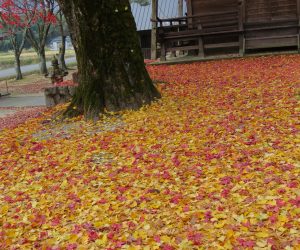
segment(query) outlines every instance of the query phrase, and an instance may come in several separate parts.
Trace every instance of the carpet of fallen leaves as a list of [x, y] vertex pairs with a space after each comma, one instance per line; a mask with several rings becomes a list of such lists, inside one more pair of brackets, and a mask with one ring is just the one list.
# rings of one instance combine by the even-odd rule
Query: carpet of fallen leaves
[[0, 107], [0, 112], [2, 111], [1, 110], [8, 111], [13, 111], [9, 114], [5, 116], [0, 118], [0, 131], [5, 128], [10, 129], [16, 128], [18, 125], [24, 123], [26, 120], [40, 116], [42, 111], [46, 109], [43, 107], [7, 107], [3, 108]]
[[[16, 95], [22, 94], [26, 94], [39, 93], [43, 92], [46, 87], [49, 87], [53, 85], [47, 81], [39, 81], [41, 82], [37, 82], [28, 84], [17, 84], [19, 83], [9, 84], [8, 92], [12, 94], [18, 94]], [[7, 89], [4, 81], [1, 85], [0, 83], [0, 93], [6, 93], [7, 91]]]
[[47, 120], [53, 112], [63, 108], [59, 107], [12, 130], [3, 130], [0, 135], [0, 249], [167, 249], [300, 249], [300, 146], [299, 127], [300, 55], [291, 55], [218, 61], [168, 66], [148, 66], [151, 76], [164, 83], [158, 85], [164, 98], [152, 105], [135, 112], [129, 111], [117, 116], [108, 116], [96, 124], [85, 123], [80, 117], [63, 124], [56, 124]]

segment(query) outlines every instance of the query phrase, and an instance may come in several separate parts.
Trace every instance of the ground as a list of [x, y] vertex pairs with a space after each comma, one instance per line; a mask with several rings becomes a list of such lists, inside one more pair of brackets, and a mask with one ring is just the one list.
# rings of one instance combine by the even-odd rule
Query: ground
[[[45, 105], [45, 100], [43, 91], [47, 87], [52, 86], [49, 79], [37, 74], [33, 74], [26, 76], [23, 80], [15, 81], [14, 79], [6, 80], [0, 80], [0, 93], [3, 94], [10, 93], [10, 96], [5, 97], [1, 97], [0, 102], [0, 131], [4, 128], [13, 128], [26, 120], [31, 117], [39, 115], [41, 111], [45, 110], [45, 107], [40, 107]], [[75, 71], [75, 69], [70, 69], [68, 77], [63, 78], [67, 81], [72, 80], [72, 75]]]
[[108, 115], [96, 124], [84, 122], [81, 117], [61, 123], [50, 120], [52, 114], [65, 107], [58, 107], [11, 130], [3, 130], [0, 135], [0, 249], [169, 249], [300, 249], [300, 179], [300, 142], [299, 129], [300, 55], [290, 55], [228, 60], [169, 66], [147, 66], [152, 78], [160, 81], [159, 87], [163, 96], [161, 100], [140, 110]]

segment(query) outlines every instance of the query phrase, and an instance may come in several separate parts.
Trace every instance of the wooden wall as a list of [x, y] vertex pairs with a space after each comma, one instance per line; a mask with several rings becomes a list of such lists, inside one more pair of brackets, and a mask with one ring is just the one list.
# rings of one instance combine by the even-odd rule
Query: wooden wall
[[[295, 18], [298, 16], [297, 9], [297, 0], [244, 0], [246, 8], [246, 22], [267, 22], [271, 20], [288, 19]], [[218, 12], [235, 10], [237, 8], [239, 0], [187, 0], [188, 10], [188, 15], [199, 15], [208, 13], [213, 12]]]
[[246, 23], [257, 22], [268, 22], [276, 20], [285, 20], [290, 19], [297, 18], [297, 0], [246, 0]]
[[[239, 34], [236, 32], [239, 28], [238, 4], [238, 0], [188, 0], [188, 15], [197, 16], [192, 19], [192, 26], [190, 23], [190, 27], [199, 28], [199, 24], [200, 25], [204, 33], [209, 33], [212, 35], [207, 35], [202, 38], [202, 41], [204, 50], [204, 54], [218, 54], [219, 52], [232, 53], [239, 51]], [[234, 31], [231, 34], [230, 31]], [[215, 32], [218, 34], [213, 34]]]
[[192, 0], [191, 2], [192, 10], [192, 14], [195, 15], [204, 14], [214, 12], [231, 11], [236, 9], [237, 8], [238, 0]]
[[[239, 3], [243, 3], [244, 9], [243, 22], [242, 26], [244, 31], [244, 48], [248, 51], [254, 49], [264, 49], [282, 47], [296, 47], [300, 49], [299, 27], [300, 21], [300, 0], [187, 0], [188, 8], [188, 15], [199, 15], [208, 14], [214, 12], [239, 11]], [[218, 37], [213, 37], [214, 42], [218, 43]], [[226, 21], [225, 14], [224, 16], [224, 22]]]
[[245, 43], [246, 49], [263, 49], [285, 47], [299, 47], [299, 22], [297, 8], [297, 0], [246, 0], [245, 22], [244, 26], [245, 32]]
[[147, 30], [143, 31], [138, 31], [138, 32], [140, 39], [140, 43], [142, 51], [145, 60], [146, 59], [151, 59], [151, 30]]

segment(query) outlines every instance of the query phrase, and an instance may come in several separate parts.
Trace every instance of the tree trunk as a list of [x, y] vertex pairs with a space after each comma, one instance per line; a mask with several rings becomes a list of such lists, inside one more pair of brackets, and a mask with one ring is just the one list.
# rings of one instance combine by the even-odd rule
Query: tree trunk
[[46, 62], [46, 60], [45, 49], [43, 48], [40, 50], [39, 50], [38, 54], [40, 62], [40, 72], [43, 76], [44, 75], [48, 73]]
[[60, 48], [59, 49], [59, 62], [61, 66], [62, 70], [66, 71], [67, 69], [67, 67], [65, 61], [66, 42], [66, 38], [64, 30], [63, 21], [63, 15], [61, 11], [60, 11], [58, 20], [59, 22], [59, 29], [62, 41], [62, 44]]
[[65, 62], [65, 58], [66, 44], [66, 35], [65, 37], [62, 33], [61, 37], [62, 39], [62, 44], [60, 48], [59, 49], [59, 61], [60, 65], [63, 70], [67, 70], [67, 67]]
[[145, 104], [149, 104], [155, 99], [160, 97], [159, 93], [152, 82], [145, 67], [134, 20], [131, 12], [130, 5], [128, 0], [110, 0], [84, 1], [58, 0], [63, 11], [71, 32], [76, 54], [78, 64], [79, 82], [79, 86], [65, 115], [72, 116], [82, 114], [88, 119], [98, 119], [100, 113], [106, 111], [118, 111], [126, 109], [137, 109]]
[[16, 80], [20, 80], [24, 78], [23, 77], [21, 71], [20, 55], [20, 53], [19, 55], [16, 51], [15, 53], [15, 66], [16, 76]]

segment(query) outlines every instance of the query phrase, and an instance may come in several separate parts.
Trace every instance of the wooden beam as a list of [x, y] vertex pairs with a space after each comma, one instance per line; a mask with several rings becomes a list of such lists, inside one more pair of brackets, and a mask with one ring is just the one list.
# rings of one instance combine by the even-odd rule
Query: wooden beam
[[[187, 16], [191, 16], [193, 15], [192, 4], [192, 0], [187, 0]], [[192, 28], [192, 19], [188, 19], [188, 27], [191, 28]]]
[[244, 56], [245, 50], [245, 36], [244, 32], [245, 14], [245, 2], [244, 0], [240, 0], [239, 3], [239, 30], [243, 31], [239, 34], [239, 54], [240, 56]]
[[[297, 11], [298, 21], [298, 25], [299, 27], [300, 25], [300, 0], [297, 0]], [[298, 53], [300, 53], [300, 28], [298, 27]]]
[[187, 14], [188, 16], [192, 16], [193, 14], [192, 8], [192, 4], [191, 0], [187, 0]]
[[[182, 17], [184, 16], [183, 9], [183, 0], [178, 0], [178, 17]], [[184, 53], [183, 49], [182, 51], [181, 49], [179, 52], [179, 55], [183, 55]], [[178, 31], [180, 31], [180, 28], [178, 28]], [[180, 45], [180, 43], [177, 44]]]
[[156, 60], [157, 58], [157, 25], [158, 7], [158, 0], [152, 0], [152, 23], [151, 40], [151, 59]]
[[182, 17], [184, 15], [183, 10], [183, 0], [178, 0], [178, 17]]

